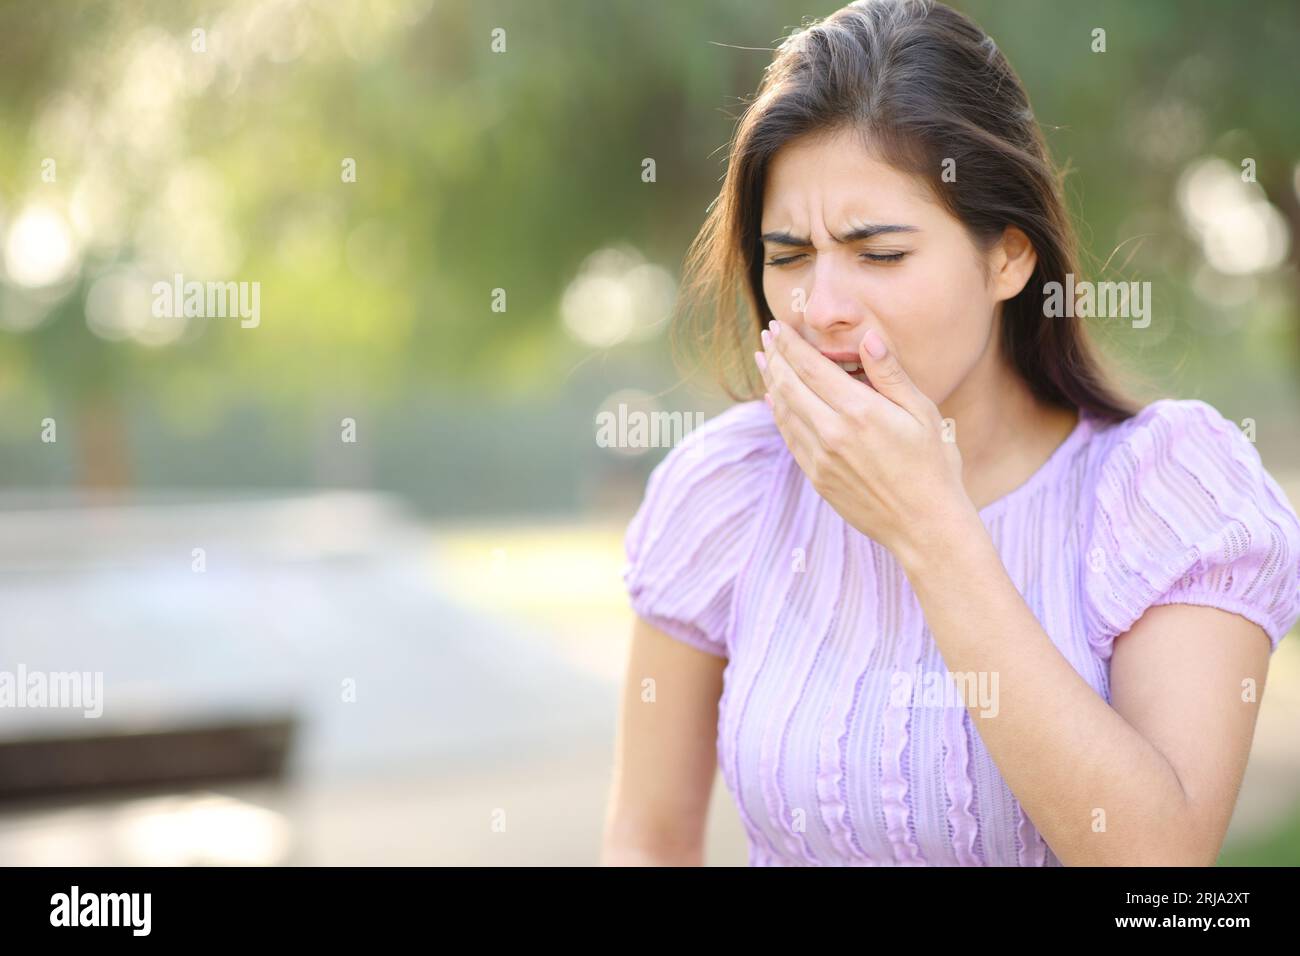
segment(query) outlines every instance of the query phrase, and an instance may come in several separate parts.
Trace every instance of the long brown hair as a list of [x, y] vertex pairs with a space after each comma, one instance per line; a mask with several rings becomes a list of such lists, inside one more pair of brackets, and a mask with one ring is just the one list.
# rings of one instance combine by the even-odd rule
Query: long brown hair
[[[925, 180], [942, 205], [964, 225], [978, 247], [985, 250], [1011, 225], [1023, 230], [1035, 249], [1038, 264], [1021, 293], [1003, 303], [1000, 348], [1039, 400], [1058, 407], [1086, 410], [1106, 421], [1120, 421], [1136, 413], [1136, 404], [1109, 381], [1079, 317], [1044, 318], [1044, 284], [1078, 274], [1077, 240], [1062, 197], [1061, 175], [1052, 162], [1022, 84], [992, 39], [967, 17], [934, 0], [857, 0], [823, 19], [804, 26], [780, 44], [756, 94], [740, 118], [730, 145], [725, 181], [687, 255], [679, 304], [685, 305], [671, 328], [675, 360], [685, 337], [705, 347], [718, 382], [734, 401], [751, 400], [762, 395], [761, 381], [745, 358], [757, 345], [758, 332], [773, 319], [763, 294], [760, 222], [767, 165], [781, 146], [802, 134], [852, 129], [886, 163]], [[960, 183], [942, 183], [944, 160], [954, 160]], [[739, 370], [743, 384], [737, 392], [728, 380]]]

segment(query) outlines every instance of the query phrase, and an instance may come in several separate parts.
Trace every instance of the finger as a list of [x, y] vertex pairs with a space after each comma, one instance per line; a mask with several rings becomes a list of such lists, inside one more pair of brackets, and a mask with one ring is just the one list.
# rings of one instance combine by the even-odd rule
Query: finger
[[[778, 341], [783, 338], [801, 338], [795, 330], [781, 327], [774, 322], [775, 335], [765, 329], [762, 334], [767, 362], [765, 377], [769, 392], [776, 398], [783, 400], [793, 413], [814, 431], [825, 435], [838, 422], [838, 413], [807, 385], [799, 373], [787, 359]], [[835, 371], [843, 377], [843, 371], [835, 366]], [[825, 360], [818, 352], [817, 357]]]
[[839, 412], [844, 412], [862, 403], [864, 394], [873, 391], [871, 387], [855, 380], [836, 363], [827, 358], [794, 329], [774, 322], [773, 327], [777, 333], [772, 339], [775, 348], [811, 391], [828, 407]]
[[819, 437], [812, 427], [802, 417], [795, 413], [782, 394], [774, 391], [774, 383], [769, 374], [768, 361], [764, 352], [755, 352], [755, 358], [768, 391], [765, 397], [772, 409], [773, 417], [782, 436], [802, 470], [806, 473], [814, 450], [818, 447]]
[[818, 436], [806, 422], [791, 410], [786, 403], [769, 392], [768, 396], [772, 405], [773, 417], [782, 437], [799, 467], [806, 475], [811, 476], [811, 468], [819, 441]]
[[886, 397], [909, 412], [919, 421], [932, 422], [938, 413], [932, 402], [919, 390], [903, 367], [895, 350], [879, 329], [869, 329], [859, 346], [859, 352], [868, 378], [878, 393]]

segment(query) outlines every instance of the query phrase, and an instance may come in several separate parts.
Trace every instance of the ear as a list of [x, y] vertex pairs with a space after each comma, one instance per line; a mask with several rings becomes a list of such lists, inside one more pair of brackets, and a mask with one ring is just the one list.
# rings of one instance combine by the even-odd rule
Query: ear
[[1036, 253], [1026, 234], [1016, 226], [1008, 226], [990, 253], [990, 278], [995, 301], [1009, 300], [1021, 292], [1032, 274], [1037, 263]]

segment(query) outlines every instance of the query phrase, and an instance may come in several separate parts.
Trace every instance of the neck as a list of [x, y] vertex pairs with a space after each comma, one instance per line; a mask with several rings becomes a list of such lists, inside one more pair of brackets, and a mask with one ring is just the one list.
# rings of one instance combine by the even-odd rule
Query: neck
[[1031, 392], [1024, 380], [1003, 362], [995, 338], [978, 365], [939, 407], [942, 416], [955, 421], [955, 437], [962, 457], [963, 483], [976, 508], [981, 508], [1018, 487], [1031, 477], [1046, 461], [1078, 422], [1075, 412], [1041, 402]]

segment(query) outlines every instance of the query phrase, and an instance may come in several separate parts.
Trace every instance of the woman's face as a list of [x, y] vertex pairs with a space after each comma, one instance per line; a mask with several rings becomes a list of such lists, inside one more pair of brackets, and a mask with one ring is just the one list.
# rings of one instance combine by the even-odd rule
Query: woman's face
[[[980, 253], [959, 221], [934, 201], [923, 182], [872, 157], [853, 134], [840, 133], [799, 138], [783, 147], [769, 164], [761, 224], [764, 257], [763, 286], [767, 304], [777, 320], [795, 329], [820, 351], [856, 353], [865, 332], [874, 327], [883, 329], [912, 380], [936, 405], [942, 405], [984, 357], [997, 355], [991, 347], [997, 302], [1007, 297], [1007, 255], [1000, 243], [984, 257], [992, 277], [986, 281]], [[876, 232], [840, 243], [835, 239], [866, 228]], [[1019, 291], [1032, 270], [1032, 252], [1029, 264], [1011, 295]]]

